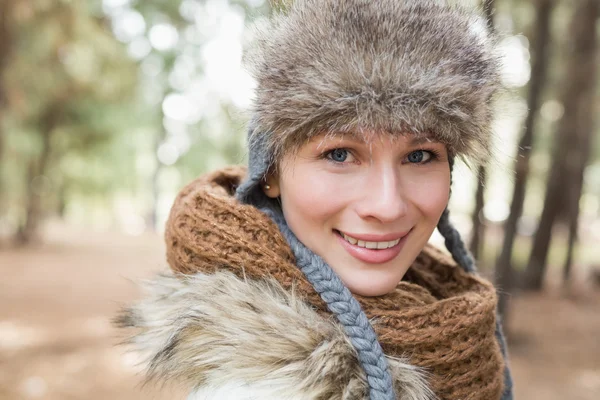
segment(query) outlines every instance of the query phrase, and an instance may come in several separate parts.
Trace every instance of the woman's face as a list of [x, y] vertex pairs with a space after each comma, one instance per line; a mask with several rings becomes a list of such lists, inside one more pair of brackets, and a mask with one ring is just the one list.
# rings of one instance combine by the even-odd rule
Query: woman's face
[[443, 144], [418, 136], [406, 135], [393, 138], [388, 135], [379, 135], [368, 142], [350, 135], [339, 136], [321, 135], [314, 138], [293, 154], [284, 156], [277, 174], [271, 175], [267, 181], [270, 187], [264, 193], [274, 198], [279, 196], [286, 221], [299, 240], [328, 263], [353, 293], [365, 296], [379, 296], [393, 290], [427, 242], [448, 202], [450, 187], [450, 173], [447, 150]]

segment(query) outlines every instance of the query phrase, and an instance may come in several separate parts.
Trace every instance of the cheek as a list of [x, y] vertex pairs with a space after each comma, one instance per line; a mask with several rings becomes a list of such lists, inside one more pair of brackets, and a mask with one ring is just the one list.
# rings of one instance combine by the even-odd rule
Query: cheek
[[440, 171], [425, 178], [411, 180], [407, 183], [406, 188], [407, 198], [411, 204], [415, 206], [419, 211], [422, 216], [429, 220], [437, 221], [447, 206], [450, 194], [450, 179], [449, 172]]
[[307, 230], [313, 231], [325, 228], [329, 229], [329, 223], [339, 212], [343, 210], [347, 202], [342, 193], [348, 193], [341, 185], [345, 185], [343, 181], [332, 179], [331, 175], [313, 168], [309, 169], [300, 165], [282, 172], [280, 179], [280, 191], [283, 210], [287, 222], [298, 237], [305, 236]]

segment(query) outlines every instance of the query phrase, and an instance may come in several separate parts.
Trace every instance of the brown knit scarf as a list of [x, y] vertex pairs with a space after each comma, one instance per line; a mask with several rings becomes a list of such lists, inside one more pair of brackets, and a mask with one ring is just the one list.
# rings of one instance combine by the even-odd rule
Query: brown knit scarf
[[[368, 317], [374, 320], [374, 327], [384, 351], [388, 356], [407, 357], [415, 365], [421, 366], [431, 373], [430, 382], [434, 391], [441, 400], [465, 400], [470, 399], [493, 400], [500, 399], [503, 387], [503, 360], [494, 334], [496, 298], [495, 291], [490, 283], [457, 267], [450, 257], [428, 245], [417, 258], [394, 292], [378, 297], [356, 297]], [[277, 227], [269, 218], [252, 206], [239, 203], [234, 197], [235, 188], [245, 177], [245, 167], [230, 167], [197, 179], [184, 188], [177, 197], [166, 227], [167, 258], [172, 270], [186, 274], [211, 273], [219, 269], [226, 269], [240, 276], [257, 279], [272, 275], [287, 289], [293, 288], [321, 313], [328, 313], [325, 304], [294, 263], [294, 256]]]

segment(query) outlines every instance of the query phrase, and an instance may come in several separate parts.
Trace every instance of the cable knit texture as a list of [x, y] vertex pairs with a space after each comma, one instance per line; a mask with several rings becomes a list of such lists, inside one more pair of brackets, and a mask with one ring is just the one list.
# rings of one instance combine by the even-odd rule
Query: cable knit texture
[[[495, 315], [496, 297], [494, 288], [490, 283], [459, 268], [450, 257], [428, 245], [417, 258], [396, 290], [384, 296], [367, 298], [356, 296], [367, 316], [371, 319], [385, 355], [393, 357], [407, 357], [413, 365], [422, 367], [430, 373], [429, 379], [431, 387], [440, 400], [488, 400], [501, 399], [504, 363], [495, 334]], [[245, 171], [244, 167], [230, 167], [197, 179], [184, 188], [175, 201], [166, 229], [167, 257], [172, 270], [184, 274], [230, 272], [246, 279], [259, 280], [272, 277], [286, 290], [294, 290], [302, 295], [307, 303], [324, 316], [329, 314], [326, 305], [298, 267], [292, 252], [277, 226], [270, 218], [252, 206], [239, 203], [234, 197], [235, 189], [244, 179]]]

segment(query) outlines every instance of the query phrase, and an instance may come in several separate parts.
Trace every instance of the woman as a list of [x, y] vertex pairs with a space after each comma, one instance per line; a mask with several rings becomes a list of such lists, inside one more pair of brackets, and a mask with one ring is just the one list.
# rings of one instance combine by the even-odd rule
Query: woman
[[[249, 133], [249, 168], [230, 167], [193, 181], [177, 196], [166, 229], [167, 261], [176, 274], [164, 274], [150, 283], [150, 296], [123, 314], [120, 324], [138, 329], [131, 341], [149, 358], [148, 379], [181, 380], [192, 389], [191, 399], [512, 399], [512, 384], [504, 356], [503, 338], [495, 315], [496, 297], [492, 285], [476, 276], [474, 265], [456, 230], [450, 224], [447, 210], [453, 161], [457, 156], [483, 161], [489, 156], [491, 100], [498, 87], [497, 61], [481, 20], [468, 11], [433, 0], [297, 0], [286, 12], [275, 16], [259, 42], [254, 68], [258, 84], [254, 118]], [[444, 237], [453, 259], [426, 244], [436, 225]]]

